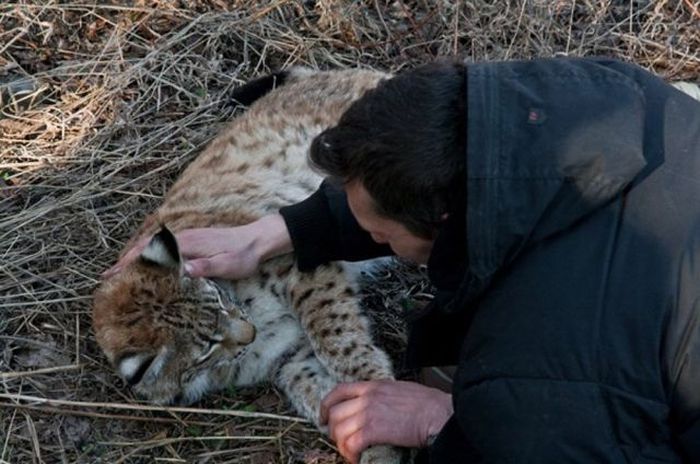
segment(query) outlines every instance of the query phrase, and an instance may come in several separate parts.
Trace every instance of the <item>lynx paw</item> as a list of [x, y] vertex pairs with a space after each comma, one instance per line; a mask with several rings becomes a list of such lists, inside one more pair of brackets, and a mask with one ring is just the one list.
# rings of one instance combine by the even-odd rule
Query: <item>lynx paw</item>
[[388, 446], [374, 446], [365, 450], [362, 454], [360, 460], [360, 464], [402, 464], [402, 452], [399, 448]]

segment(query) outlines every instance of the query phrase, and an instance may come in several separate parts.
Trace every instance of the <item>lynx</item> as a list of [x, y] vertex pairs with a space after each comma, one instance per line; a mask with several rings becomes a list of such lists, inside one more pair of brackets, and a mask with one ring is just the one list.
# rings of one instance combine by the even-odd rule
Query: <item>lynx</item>
[[[306, 154], [314, 136], [333, 124], [354, 100], [389, 76], [383, 73], [359, 70], [318, 72], [296, 69], [286, 73], [284, 84], [257, 98], [247, 111], [237, 118], [191, 163], [167, 194], [162, 206], [147, 218], [125, 249], [146, 237], [153, 237], [138, 259], [102, 283], [94, 295], [93, 322], [97, 341], [112, 364], [138, 395], [161, 404], [190, 404], [209, 392], [231, 385], [245, 386], [270, 381], [283, 391], [300, 413], [317, 424], [321, 399], [339, 382], [393, 377], [388, 356], [372, 343], [367, 319], [360, 312], [354, 282], [341, 263], [331, 263], [311, 273], [298, 272], [291, 256], [278, 257], [264, 263], [255, 276], [237, 282], [187, 277], [173, 232], [186, 228], [241, 225], [307, 197], [317, 189], [321, 177], [307, 166]], [[400, 455], [395, 448], [381, 446], [368, 449], [362, 456], [362, 463], [399, 463]]]

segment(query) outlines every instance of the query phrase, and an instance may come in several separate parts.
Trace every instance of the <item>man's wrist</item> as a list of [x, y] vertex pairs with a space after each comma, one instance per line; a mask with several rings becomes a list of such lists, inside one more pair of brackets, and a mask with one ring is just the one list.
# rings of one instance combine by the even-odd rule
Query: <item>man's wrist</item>
[[438, 390], [436, 390], [436, 402], [438, 407], [434, 408], [435, 415], [428, 425], [426, 443], [425, 441], [425, 446], [431, 446], [453, 413], [452, 395]]
[[259, 261], [262, 262], [271, 258], [292, 252], [293, 250], [291, 239], [284, 220], [280, 214], [271, 214], [261, 218], [250, 225], [255, 237], [253, 250]]

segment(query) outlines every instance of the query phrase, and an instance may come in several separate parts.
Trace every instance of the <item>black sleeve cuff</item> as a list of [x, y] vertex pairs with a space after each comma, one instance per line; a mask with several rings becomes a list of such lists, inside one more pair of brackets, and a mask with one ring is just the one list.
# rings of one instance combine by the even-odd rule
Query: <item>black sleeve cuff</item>
[[328, 181], [324, 181], [318, 190], [307, 199], [297, 204], [281, 208], [280, 213], [284, 219], [291, 238], [298, 267], [301, 271], [310, 271], [320, 265], [336, 260], [355, 261], [393, 254], [387, 245], [380, 245], [373, 241], [370, 235], [361, 228], [350, 211], [344, 191]]
[[333, 218], [322, 187], [305, 200], [299, 203], [281, 208], [279, 212], [285, 221], [293, 246], [298, 268], [302, 271], [309, 271], [320, 265], [332, 260], [333, 250], [338, 248], [338, 237], [334, 230]]

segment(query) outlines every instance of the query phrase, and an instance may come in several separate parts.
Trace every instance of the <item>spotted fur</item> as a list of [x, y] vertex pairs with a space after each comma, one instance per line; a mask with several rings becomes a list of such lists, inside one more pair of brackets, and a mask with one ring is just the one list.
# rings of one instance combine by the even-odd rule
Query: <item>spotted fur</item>
[[[305, 198], [318, 188], [321, 178], [307, 167], [306, 154], [313, 137], [336, 122], [350, 103], [387, 76], [382, 73], [358, 70], [325, 72], [294, 70], [287, 76], [285, 84], [256, 101], [244, 114], [233, 121], [186, 170], [170, 190], [161, 207], [147, 218], [127, 246], [126, 250], [142, 238], [156, 234], [140, 258], [101, 284], [95, 295], [93, 317], [96, 338], [110, 361], [138, 394], [158, 403], [192, 403], [206, 393], [232, 385], [251, 385], [270, 380], [284, 391], [298, 411], [316, 423], [321, 399], [339, 382], [393, 377], [388, 357], [372, 343], [366, 318], [360, 313], [354, 285], [340, 264], [330, 264], [310, 273], [299, 273], [289, 255], [267, 261], [254, 277], [234, 282], [187, 278], [172, 231], [195, 227], [242, 225]], [[398, 463], [398, 452], [388, 447], [375, 447], [363, 455], [363, 463]]]

